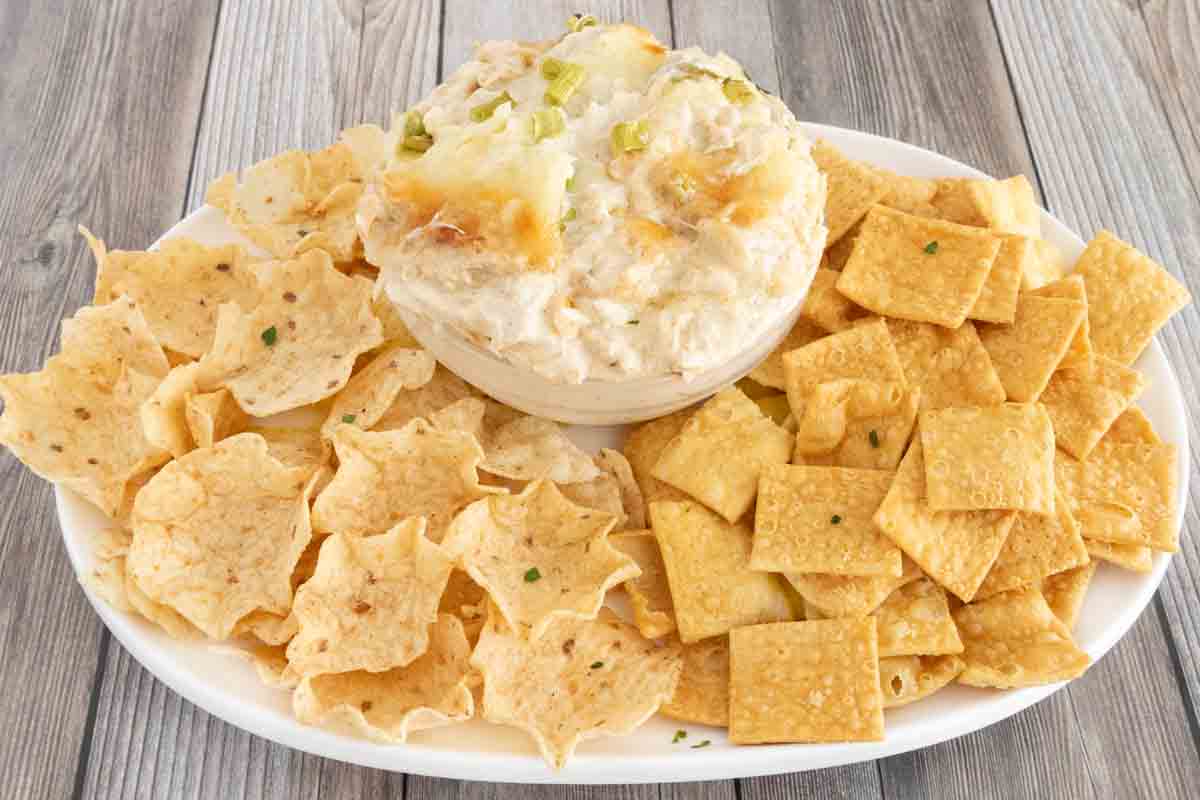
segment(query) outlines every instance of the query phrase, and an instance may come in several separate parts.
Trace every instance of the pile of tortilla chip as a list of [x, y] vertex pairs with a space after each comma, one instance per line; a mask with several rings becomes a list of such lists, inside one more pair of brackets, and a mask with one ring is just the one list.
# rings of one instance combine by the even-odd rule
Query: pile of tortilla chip
[[[628, 734], [655, 713], [728, 730], [733, 743], [871, 740], [884, 736], [884, 710], [926, 697], [952, 682], [1004, 689], [1075, 678], [1090, 662], [1071, 635], [1097, 560], [1148, 571], [1154, 551], [1176, 551], [1174, 446], [1161, 442], [1134, 403], [1147, 381], [1131, 366], [1163, 322], [1191, 298], [1163, 268], [1106, 232], [1094, 239], [1069, 275], [1040, 232], [1029, 182], [906, 178], [848, 159], [821, 142], [813, 153], [829, 179], [829, 246], [797, 327], [751, 376], [700, 405], [633, 428], [623, 451], [583, 452], [558, 424], [505, 407], [451, 374], [415, 341], [375, 286], [353, 223], [353, 208], [388, 138], [365, 125], [319, 153], [288, 152], [215, 182], [208, 197], [257, 248], [173, 239], [148, 252], [111, 251], [85, 231], [98, 265], [94, 303], [63, 323], [61, 350], [37, 373], [0, 376], [0, 440], [36, 473], [83, 496], [111, 520], [95, 541], [88, 585], [109, 603], [174, 637], [233, 644], [267, 684], [292, 693], [296, 718], [307, 724], [339, 724], [381, 743], [404, 742], [411, 732], [477, 717], [528, 731], [548, 763], [560, 768], [584, 739]], [[628, 596], [629, 622], [605, 605], [616, 591]]]

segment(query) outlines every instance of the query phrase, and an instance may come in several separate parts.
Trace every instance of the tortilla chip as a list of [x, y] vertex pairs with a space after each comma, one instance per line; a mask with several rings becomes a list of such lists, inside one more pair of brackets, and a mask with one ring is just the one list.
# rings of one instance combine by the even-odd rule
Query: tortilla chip
[[830, 269], [819, 268], [815, 274], [802, 308], [802, 316], [828, 332], [837, 332], [848, 328], [856, 321], [869, 315], [868, 311], [856, 305], [839, 292], [835, 287], [841, 273]]
[[1153, 569], [1154, 553], [1150, 548], [1142, 546], [1101, 541], [1085, 538], [1084, 542], [1090, 557], [1108, 562], [1122, 568], [1141, 573], [1148, 573]]
[[340, 464], [332, 481], [317, 498], [313, 508], [313, 524], [316, 529], [355, 536], [368, 536], [389, 530], [399, 521], [412, 516], [424, 516], [429, 524], [427, 535], [431, 541], [440, 542], [454, 516], [469, 504], [495, 491], [480, 485], [476, 469], [484, 454], [471, 434], [438, 431], [424, 420], [416, 419], [398, 431], [378, 432], [362, 431], [351, 425], [341, 425], [334, 432], [333, 445]]
[[928, 217], [938, 216], [938, 209], [931, 203], [938, 190], [938, 183], [934, 179], [901, 175], [881, 167], [873, 166], [874, 171], [885, 181], [886, 191], [878, 203], [914, 215]]
[[392, 405], [400, 391], [417, 389], [427, 384], [432, 379], [436, 364], [434, 358], [427, 351], [402, 347], [393, 345], [380, 350], [367, 365], [352, 376], [344, 388], [334, 397], [321, 431], [323, 437], [330, 438], [339, 424], [351, 424], [365, 430], [372, 428]]
[[129, 601], [125, 587], [126, 583], [126, 572], [125, 568], [126, 556], [122, 554], [103, 557], [96, 554], [89, 571], [79, 575], [80, 583], [115, 610], [127, 613], [135, 613]]
[[895, 589], [873, 614], [878, 622], [878, 646], [880, 657], [957, 654], [963, 652], [963, 646], [951, 615], [945, 591], [930, 579], [922, 578]]
[[125, 578], [124, 595], [128, 603], [135, 613], [163, 630], [171, 638], [185, 640], [200, 639], [204, 634], [186, 618], [169, 606], [152, 600], [142, 589], [134, 576], [129, 570], [128, 556], [125, 560]]
[[622, 506], [625, 516], [625, 521], [617, 526], [616, 530], [641, 530], [646, 528], [647, 524], [645, 501], [641, 489], [634, 476], [632, 465], [622, 453], [608, 448], [602, 448], [595, 458], [596, 465], [604, 472], [612, 476], [618, 487]]
[[293, 608], [300, 630], [289, 645], [287, 655], [294, 669], [303, 676], [358, 670], [378, 672], [408, 665], [427, 651], [430, 625], [437, 619], [437, 608], [452, 568], [451, 558], [441, 547], [425, 538], [425, 520], [416, 516], [403, 521], [384, 534], [364, 538], [334, 533], [322, 543], [315, 574], [297, 590]]
[[1083, 605], [1086, 593], [1097, 566], [1097, 562], [1091, 561], [1080, 566], [1048, 576], [1042, 580], [1040, 585], [1041, 591], [1052, 611], [1070, 630], [1074, 628]]
[[[1057, 369], [1078, 368], [1092, 368], [1094, 355], [1090, 339], [1090, 323], [1086, 313], [1059, 364]], [[1030, 292], [1031, 296], [1073, 300], [1087, 305], [1087, 296], [1084, 281], [1080, 275], [1073, 274], [1042, 286]]]
[[208, 247], [187, 238], [170, 238], [153, 251], [109, 251], [85, 229], [81, 229], [98, 263], [94, 300], [97, 305], [104, 305], [123, 295], [136, 301], [151, 331], [162, 346], [193, 359], [200, 358], [211, 346], [216, 328], [218, 309], [222, 304], [233, 303], [244, 309], [252, 309], [261, 299], [254, 267], [242, 248], [236, 245]]
[[195, 361], [172, 369], [139, 409], [140, 422], [146, 439], [155, 446], [169, 452], [177, 459], [195, 447], [187, 422], [186, 413], [186, 397], [196, 392], [196, 378], [200, 365]]
[[356, 671], [307, 677], [300, 682], [293, 697], [293, 708], [298, 721], [315, 726], [333, 718], [341, 718], [368, 738], [383, 743], [404, 743], [410, 733], [468, 719], [474, 715], [474, 701], [469, 685], [471, 649], [459, 620], [451, 615], [438, 615], [436, 622], [429, 627], [428, 650], [406, 666], [379, 672]]
[[881, 657], [879, 661], [880, 684], [883, 697], [883, 705], [885, 709], [903, 706], [931, 695], [955, 680], [965, 667], [963, 660], [957, 654], [936, 656], [913, 656]]
[[1021, 291], [1029, 292], [1059, 280], [1066, 274], [1069, 266], [1061, 250], [1047, 240], [1041, 239], [1033, 239], [1035, 254], [1035, 258], [1027, 264], [1022, 277]]
[[487, 594], [465, 571], [456, 568], [452, 571], [438, 606], [438, 614], [451, 614], [461, 621], [466, 637], [473, 647], [476, 643], [486, 618]]
[[1001, 247], [976, 302], [968, 314], [968, 318], [989, 322], [1011, 324], [1014, 320], [1023, 275], [1028, 266], [1038, 257], [1033, 240], [1023, 236], [1003, 236], [1001, 240]]
[[971, 600], [997, 557], [1014, 522], [1015, 511], [936, 511], [929, 508], [926, 498], [926, 474], [921, 437], [915, 438], [901, 463], [889, 491], [875, 516], [876, 525], [933, 579], [967, 603]]
[[385, 291], [376, 291], [372, 299], [372, 310], [375, 316], [380, 320], [382, 327], [382, 333], [385, 345], [405, 348], [418, 349], [422, 347], [419, 341], [414, 337], [401, 316], [396, 305], [392, 303]]
[[498, 428], [485, 442], [485, 458], [479, 467], [484, 471], [510, 479], [530, 481], [544, 479], [560, 483], [571, 483], [595, 480], [601, 473], [590, 456], [572, 442], [567, 436], [561, 425], [551, 420], [532, 416], [521, 416]]
[[662, 715], [679, 720], [718, 727], [727, 727], [729, 723], [729, 636], [712, 637], [692, 644], [681, 645], [682, 671], [673, 696], [660, 709]]
[[382, 342], [381, 328], [370, 309], [371, 284], [365, 280], [346, 277], [335, 270], [327, 253], [312, 250], [291, 261], [267, 262], [258, 267], [263, 300], [249, 311], [232, 304], [221, 305], [213, 347], [202, 359], [205, 388], [227, 387], [248, 415], [266, 416], [320, 401], [345, 387], [357, 356]]
[[390, 406], [371, 428], [376, 431], [400, 430], [417, 417], [430, 418], [433, 413], [447, 408], [463, 399], [480, 397], [481, 393], [438, 363], [430, 380], [420, 387], [412, 390], [402, 389]]
[[[330, 465], [331, 448], [328, 442], [321, 438], [319, 429], [312, 427], [285, 427], [270, 425], [251, 425], [245, 430], [260, 436], [266, 441], [270, 454], [286, 466], [303, 468], [309, 476]], [[314, 497], [325, 487], [319, 485], [314, 491]]]
[[635, 562], [612, 546], [607, 537], [615, 522], [614, 516], [584, 508], [565, 499], [553, 483], [544, 480], [532, 482], [519, 496], [497, 495], [471, 504], [452, 521], [443, 545], [478, 584], [486, 589], [507, 622], [520, 634], [538, 637], [560, 616], [595, 619], [607, 590], [641, 573]]
[[662, 555], [653, 532], [649, 530], [635, 530], [612, 535], [609, 540], [616, 549], [630, 557], [641, 570], [641, 574], [625, 581], [624, 586], [629, 598], [636, 627], [647, 638], [660, 638], [676, 631], [674, 608]]
[[658, 500], [685, 500], [689, 497], [683, 492], [653, 477], [651, 472], [666, 446], [680, 432], [695, 409], [687, 408], [635, 426], [627, 436], [623, 451], [630, 464], [646, 504]]
[[827, 620], [766, 624], [734, 629], [730, 635], [730, 707], [729, 738], [733, 743], [881, 741], [884, 732], [875, 619], [868, 618], [859, 620]]
[[1102, 438], [1102, 441], [1109, 441], [1113, 443], [1142, 444], [1152, 445], [1163, 444], [1155, 432], [1152, 424], [1146, 415], [1139, 407], [1131, 405], [1117, 417]]
[[134, 371], [148, 377], [163, 378], [171, 368], [164, 353], [135, 302], [127, 296], [122, 296], [107, 305], [82, 307], [73, 316], [61, 322], [60, 353], [55, 357], [61, 363], [78, 371], [79, 375], [100, 384], [113, 385], [125, 371]]
[[1004, 180], [963, 178], [946, 178], [938, 181], [938, 190], [932, 201], [943, 218], [960, 224], [983, 227], [1006, 233], [1018, 234], [1035, 238], [1040, 237], [1040, 211], [1031, 185], [1025, 176], [1017, 175]]
[[1020, 297], [1015, 320], [1011, 326], [983, 326], [980, 331], [980, 338], [991, 359], [1009, 400], [1015, 402], [1031, 402], [1039, 397], [1062, 360], [1087, 313], [1087, 305], [1077, 301], [1025, 294]]
[[824, 467], [774, 465], [766, 468], [761, 478], [755, 517], [751, 569], [778, 572], [812, 572], [845, 575], [901, 575], [901, 551], [875, 528], [872, 517], [886, 494], [894, 473], [880, 470], [860, 470]]
[[1054, 431], [1045, 409], [1039, 404], [1006, 403], [998, 406], [949, 408], [922, 413], [921, 436], [925, 455], [927, 507], [935, 511], [1009, 509], [1044, 514], [1053, 513], [1055, 484], [1054, 470], [1055, 446]]
[[563, 767], [581, 741], [598, 737], [629, 734], [644, 722], [673, 695], [681, 669], [678, 647], [660, 647], [642, 638], [636, 629], [606, 614], [595, 620], [559, 617], [551, 621], [541, 636], [530, 640], [509, 629], [500, 613], [491, 614], [470, 661], [484, 675], [483, 716], [487, 721], [523, 729], [535, 739], [547, 763], [557, 770]]
[[1040, 398], [1053, 424], [1056, 444], [1076, 458], [1085, 459], [1115, 421], [1131, 404], [1146, 386], [1146, 380], [1139, 372], [1101, 355], [1096, 355], [1092, 369], [1061, 369], [1055, 372]]
[[1175, 313], [1191, 302], [1187, 288], [1156, 262], [1107, 231], [1100, 231], [1088, 245], [1076, 264], [1075, 271], [1084, 278], [1089, 304], [1092, 343], [1098, 353], [1127, 365], [1133, 363], [1149, 343], [1158, 329]]
[[765, 417], [755, 404], [735, 387], [729, 387], [715, 395], [690, 417], [676, 436], [664, 448], [651, 473], [654, 477], [683, 491], [704, 503], [732, 523], [740, 518], [753, 503], [760, 473], [766, 465], [788, 463], [793, 441], [788, 433]]
[[1005, 391], [973, 324], [969, 321], [953, 331], [932, 324], [901, 320], [891, 320], [887, 322], [908, 385], [920, 389], [921, 410], [931, 410], [954, 406], [986, 406], [1004, 403]]
[[138, 493], [133, 512], [133, 539], [127, 562], [129, 574], [152, 601], [172, 607], [212, 639], [227, 639], [240, 619], [259, 609], [285, 617], [292, 605], [291, 573], [311, 536], [308, 500], [311, 487], [303, 470], [285, 467], [270, 456], [264, 439], [248, 432], [224, 440], [209, 448], [193, 451], [163, 467]]
[[184, 415], [189, 435], [196, 447], [210, 447], [217, 442], [242, 431], [247, 427], [249, 417], [240, 409], [229, 390], [220, 389], [214, 392], [200, 393], [186, 393], [184, 397]]
[[798, 318], [793, 327], [776, 348], [758, 365], [748, 374], [751, 379], [764, 386], [782, 390], [787, 388], [783, 364], [783, 354], [805, 346], [826, 336], [826, 331], [815, 323], [803, 316]]
[[836, 284], [837, 290], [860, 306], [886, 316], [929, 322], [951, 328], [960, 327], [977, 301], [1001, 247], [1001, 239], [985, 231], [951, 223], [917, 217], [877, 205], [868, 213], [851, 254]]
[[870, 577], [833, 575], [813, 573], [786, 573], [785, 577], [803, 600], [807, 618], [855, 618], [864, 617], [875, 611], [896, 589], [920, 578], [923, 572], [906, 556], [902, 556], [902, 570], [900, 576], [876, 576]]
[[812, 158], [827, 180], [827, 192], [825, 210], [825, 222], [828, 229], [827, 247], [835, 243], [868, 212], [870, 208], [882, 198], [888, 189], [887, 183], [870, 165], [848, 159], [833, 146], [823, 140], [819, 140], [813, 144], [811, 151]]
[[1078, 524], [1070, 512], [1068, 502], [1060, 496], [1056, 504], [1055, 513], [1047, 515], [1019, 513], [1000, 553], [976, 595], [976, 599], [983, 599], [1005, 591], [1031, 585], [1038, 585], [1045, 577], [1088, 563], [1089, 557]]
[[774, 575], [751, 570], [749, 563], [752, 543], [750, 526], [745, 523], [733, 525], [694, 501], [656, 501], [649, 506], [652, 527], [659, 544], [666, 569], [680, 639], [685, 643], [723, 634], [738, 626], [792, 619], [794, 615], [786, 592]]
[[292, 614], [282, 615], [269, 613], [261, 610], [252, 612], [241, 619], [235, 626], [233, 633], [234, 637], [247, 635], [268, 646], [286, 645], [298, 632], [298, 623], [296, 617]]
[[1000, 594], [986, 600], [961, 607], [953, 613], [965, 647], [962, 657], [966, 665], [958, 680], [964, 684], [983, 687], [1014, 688], [1046, 684], [1078, 677], [1088, 668], [1091, 659], [1074, 642], [1066, 625], [1056, 617], [1037, 588], [1026, 588]]

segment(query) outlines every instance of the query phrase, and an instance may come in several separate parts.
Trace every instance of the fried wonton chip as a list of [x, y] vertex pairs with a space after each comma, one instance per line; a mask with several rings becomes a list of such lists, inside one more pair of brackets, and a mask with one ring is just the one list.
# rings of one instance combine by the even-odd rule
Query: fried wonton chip
[[938, 182], [934, 179], [901, 175], [881, 167], [873, 166], [874, 171], [884, 180], [886, 187], [885, 193], [878, 203], [917, 216], [935, 217], [939, 215], [937, 208], [931, 203], [938, 190]]
[[371, 429], [392, 405], [400, 391], [417, 389], [425, 385], [432, 379], [436, 365], [434, 358], [427, 351], [392, 345], [380, 350], [367, 365], [351, 377], [344, 388], [334, 398], [320, 433], [328, 439], [339, 424], [351, 424], [363, 429]]
[[646, 504], [658, 500], [683, 500], [689, 498], [685, 493], [654, 477], [651, 472], [665, 448], [682, 429], [695, 409], [687, 408], [638, 425], [628, 434], [623, 451], [630, 464]]
[[234, 245], [208, 247], [186, 238], [167, 239], [158, 249], [145, 252], [129, 251], [107, 251], [103, 241], [97, 240], [85, 229], [81, 229], [98, 263], [94, 302], [104, 306], [123, 294], [136, 301], [156, 339], [164, 347], [193, 359], [201, 357], [212, 345], [219, 307], [226, 303], [233, 303], [246, 310], [252, 309], [260, 300], [257, 278], [248, 258], [240, 246]]
[[825, 220], [828, 230], [827, 247], [835, 243], [869, 211], [888, 191], [888, 185], [884, 178], [870, 165], [848, 159], [833, 146], [823, 140], [819, 140], [812, 146], [811, 155], [818, 167], [826, 175], [827, 187]]
[[730, 633], [730, 704], [729, 737], [733, 743], [876, 741], [883, 738], [884, 729], [875, 618], [852, 620], [825, 620], [766, 624], [737, 628]]
[[785, 577], [803, 600], [807, 618], [854, 618], [867, 616], [874, 611], [898, 588], [920, 578], [922, 573], [915, 563], [906, 556], [902, 556], [902, 570], [900, 576], [847, 576], [812, 573], [786, 573]]
[[[1090, 323], [1086, 313], [1057, 368], [1057, 369], [1076, 368], [1091, 368], [1094, 356], [1090, 336]], [[1032, 296], [1073, 300], [1087, 305], [1087, 295], [1083, 278], [1076, 273], [1046, 284], [1028, 293]]]
[[920, 425], [926, 472], [926, 504], [934, 511], [1008, 509], [1048, 514], [1054, 511], [1055, 478], [1054, 473], [1055, 447], [1054, 431], [1045, 409], [1039, 404], [1006, 403], [997, 406], [948, 408], [922, 413]]
[[839, 272], [843, 270], [853, 250], [854, 244], [863, 224], [860, 220], [835, 242], [827, 245], [819, 264], [820, 268]]
[[1152, 424], [1146, 415], [1139, 407], [1131, 405], [1121, 414], [1114, 421], [1102, 439], [1113, 443], [1142, 444], [1152, 445], [1163, 444], [1155, 432]]
[[980, 338], [991, 359], [1009, 400], [1015, 402], [1030, 402], [1038, 398], [1059, 366], [1087, 313], [1087, 305], [1078, 301], [1025, 294], [1020, 297], [1014, 324], [1007, 326], [984, 326], [980, 331]]
[[813, 455], [831, 452], [845, 439], [850, 422], [867, 417], [889, 415], [898, 411], [904, 394], [904, 384], [896, 382], [884, 382], [861, 379], [838, 379], [818, 384], [806, 397], [803, 407], [794, 416], [797, 425], [795, 451], [798, 455]]
[[676, 631], [674, 608], [665, 567], [659, 546], [653, 532], [649, 530], [635, 530], [612, 535], [609, 540], [615, 548], [633, 559], [641, 571], [640, 575], [625, 581], [624, 586], [629, 598], [637, 628], [647, 638], [658, 638]]
[[647, 524], [645, 499], [633, 473], [632, 465], [621, 452], [603, 447], [595, 458], [596, 465], [604, 472], [612, 476], [618, 486], [622, 505], [625, 515], [624, 527], [618, 526], [617, 530], [627, 529], [638, 530], [646, 528]]
[[1124, 364], [1132, 364], [1149, 343], [1155, 333], [1171, 316], [1189, 303], [1192, 299], [1186, 287], [1159, 264], [1107, 231], [1100, 231], [1088, 245], [1076, 264], [1075, 270], [1085, 281], [1088, 298], [1092, 342], [1097, 352]]
[[236, 402], [231, 393], [225, 389], [220, 389], [213, 392], [184, 394], [184, 415], [189, 435], [196, 447], [210, 447], [217, 442], [232, 435], [243, 431], [247, 426], [249, 418]]
[[531, 416], [521, 416], [499, 427], [488, 439], [485, 446], [486, 457], [479, 467], [489, 473], [516, 480], [530, 480], [546, 479], [559, 483], [571, 483], [594, 480], [601, 473], [591, 457], [570, 440], [560, 424], [547, 419]]
[[1088, 563], [1088, 555], [1078, 524], [1070, 512], [1068, 502], [1060, 496], [1052, 514], [1019, 513], [1000, 553], [976, 595], [976, 599], [982, 599], [1005, 591], [1039, 583], [1044, 577]]
[[1004, 180], [963, 178], [947, 178], [938, 181], [938, 190], [931, 202], [945, 219], [964, 225], [983, 227], [1006, 233], [1018, 234], [1036, 238], [1040, 236], [1040, 213], [1032, 187], [1025, 175], [1017, 175]]
[[1014, 320], [1023, 273], [1038, 256], [1033, 240], [1023, 236], [1003, 236], [1001, 240], [1001, 247], [976, 302], [968, 314], [969, 318], [982, 321], [1011, 324]]
[[660, 708], [662, 715], [683, 721], [719, 727], [727, 727], [729, 720], [729, 637], [725, 635], [708, 638], [695, 643], [682, 645], [682, 671], [673, 697]]
[[1146, 379], [1137, 371], [1102, 355], [1096, 355], [1091, 368], [1061, 369], [1055, 372], [1040, 398], [1053, 424], [1056, 444], [1078, 459], [1085, 459], [1115, 421], [1132, 403], [1146, 386]]
[[605, 613], [595, 620], [560, 617], [552, 620], [540, 637], [529, 639], [510, 629], [500, 613], [491, 613], [470, 661], [484, 675], [483, 716], [488, 721], [523, 729], [535, 739], [546, 762], [556, 769], [563, 767], [581, 741], [596, 737], [630, 734], [672, 697], [680, 675], [679, 647], [659, 647], [640, 636], [636, 629]]
[[595, 619], [608, 589], [638, 575], [640, 571], [634, 560], [614, 548], [607, 537], [616, 522], [613, 516], [579, 506], [564, 498], [552, 481], [533, 481], [520, 495], [497, 495], [472, 503], [453, 520], [443, 544], [477, 583], [486, 589], [507, 622], [520, 634], [538, 637], [560, 616]]
[[314, 249], [290, 261], [266, 262], [258, 267], [262, 299], [253, 309], [241, 309], [232, 303], [221, 306], [213, 346], [202, 360], [205, 388], [227, 387], [248, 415], [266, 416], [320, 401], [338, 392], [347, 383], [357, 356], [382, 342], [381, 327], [370, 308], [371, 284], [364, 279], [347, 277], [335, 270], [327, 253]]
[[974, 325], [969, 321], [953, 331], [931, 324], [902, 320], [890, 320], [887, 324], [908, 385], [920, 389], [921, 410], [930, 410], [954, 406], [987, 406], [1004, 402], [1006, 394], [987, 352], [983, 347]]
[[1030, 292], [1041, 287], [1059, 280], [1064, 276], [1070, 266], [1062, 252], [1058, 247], [1044, 239], [1033, 239], [1036, 257], [1027, 265], [1022, 276], [1021, 292]]
[[929, 696], [948, 685], [961, 673], [966, 665], [958, 655], [937, 656], [913, 656], [881, 657], [879, 661], [880, 682], [884, 709], [903, 706]]
[[333, 442], [339, 465], [332, 482], [318, 496], [313, 509], [313, 525], [318, 530], [357, 536], [368, 536], [386, 531], [401, 520], [411, 516], [424, 516], [429, 524], [427, 535], [433, 542], [440, 542], [449, 523], [459, 511], [474, 501], [496, 490], [480, 485], [476, 469], [484, 454], [472, 435], [466, 433], [438, 431], [423, 419], [416, 419], [398, 431], [374, 432], [362, 431], [351, 425], [341, 425], [334, 431]]
[[452, 569], [451, 558], [441, 547], [425, 538], [425, 520], [419, 517], [404, 520], [386, 533], [368, 537], [333, 534], [322, 543], [315, 574], [297, 590], [293, 608], [300, 630], [288, 646], [288, 659], [300, 675], [355, 671], [380, 672], [409, 664], [426, 651], [429, 641], [429, 626], [436, 620], [438, 605]]
[[1178, 550], [1178, 530], [1175, 524], [1176, 483], [1175, 466], [1177, 451], [1174, 445], [1125, 444], [1101, 442], [1084, 462], [1079, 461], [1059, 450], [1055, 459], [1055, 476], [1063, 496], [1087, 538], [1115, 543], [1140, 545], [1168, 552]]
[[690, 417], [676, 436], [666, 445], [652, 470], [652, 475], [699, 500], [732, 523], [740, 518], [753, 503], [760, 473], [766, 465], [788, 463], [792, 448], [792, 436], [764, 416], [757, 406], [736, 387], [729, 387], [715, 395]]
[[749, 564], [752, 542], [749, 524], [731, 524], [699, 504], [691, 501], [656, 501], [649, 506], [652, 527], [659, 544], [666, 570], [680, 638], [685, 644], [725, 633], [738, 626], [792, 619], [794, 615], [787, 593], [776, 576], [752, 570]]
[[1037, 588], [1027, 588], [1003, 593], [983, 601], [964, 606], [953, 613], [965, 647], [962, 657], [966, 665], [958, 680], [964, 684], [983, 687], [1014, 688], [1046, 684], [1078, 677], [1087, 669], [1091, 659], [1073, 641], [1069, 628], [1057, 618]]
[[[899, 462], [912, 434], [919, 409], [920, 393], [919, 389], [906, 389], [900, 395], [894, 408], [886, 413], [867, 415], [848, 420], [840, 442], [828, 452], [813, 452], [807, 446], [801, 447], [799, 431], [793, 460], [797, 463], [864, 469], [894, 470]], [[819, 396], [821, 387], [813, 396]]]
[[1014, 522], [1015, 511], [936, 511], [929, 508], [926, 496], [926, 474], [921, 437], [915, 438], [901, 463], [889, 491], [875, 516], [876, 525], [933, 579], [965, 602], [970, 601], [1000, 552]]
[[786, 353], [783, 358], [783, 366], [786, 379], [786, 390], [794, 412], [798, 417], [803, 415], [806, 401], [811, 392], [820, 384], [840, 379], [857, 379], [873, 381], [905, 383], [904, 372], [886, 323], [880, 318], [860, 324]]
[[920, 218], [877, 205], [868, 213], [851, 254], [836, 284], [837, 290], [857, 304], [877, 313], [898, 318], [929, 322], [950, 328], [961, 326], [977, 301], [1001, 246], [1001, 239], [986, 231], [942, 221]]
[[802, 308], [802, 316], [828, 332], [837, 332], [848, 328], [856, 321], [869, 315], [868, 311], [856, 305], [835, 289], [841, 273], [820, 267], [815, 274]]
[[951, 615], [945, 590], [928, 578], [922, 578], [895, 589], [873, 614], [878, 622], [878, 644], [880, 657], [957, 654], [962, 652], [963, 646]]
[[433, 375], [429, 381], [420, 387], [412, 390], [402, 389], [390, 406], [373, 426], [371, 430], [380, 431], [400, 430], [418, 416], [430, 419], [433, 413], [447, 408], [463, 399], [480, 397], [480, 392], [439, 364], [435, 366]]
[[799, 572], [850, 575], [901, 575], [901, 551], [875, 528], [872, 518], [888, 489], [894, 474], [888, 471], [805, 466], [773, 465], [765, 469], [760, 480], [750, 564], [751, 569], [778, 572]]
[[798, 318], [793, 327], [776, 348], [758, 365], [748, 374], [751, 379], [764, 386], [782, 390], [786, 389], [786, 379], [783, 366], [783, 358], [784, 354], [809, 344], [826, 336], [826, 331], [815, 323], [803, 316]]
[[1106, 561], [1122, 568], [1141, 573], [1147, 573], [1152, 570], [1154, 561], [1154, 552], [1149, 548], [1144, 546], [1101, 541], [1085, 538], [1084, 541], [1090, 558]]
[[1041, 581], [1041, 591], [1052, 611], [1070, 630], [1074, 628], [1083, 605], [1087, 590], [1097, 567], [1097, 562], [1091, 561], [1080, 566], [1048, 576]]
[[443, 614], [429, 627], [428, 648], [420, 657], [405, 666], [381, 672], [353, 671], [307, 677], [300, 682], [293, 697], [293, 708], [299, 722], [316, 726], [332, 718], [341, 718], [368, 738], [383, 743], [405, 742], [410, 733], [468, 719], [474, 715], [474, 700], [469, 686], [471, 649], [460, 621], [454, 616]]
[[224, 440], [209, 448], [193, 451], [163, 467], [138, 493], [133, 509], [133, 539], [126, 567], [150, 600], [170, 606], [213, 639], [227, 639], [240, 619], [257, 609], [285, 616], [293, 604], [290, 576], [311, 535], [308, 500], [311, 485], [304, 470], [286, 467], [270, 456], [264, 439], [248, 432]]

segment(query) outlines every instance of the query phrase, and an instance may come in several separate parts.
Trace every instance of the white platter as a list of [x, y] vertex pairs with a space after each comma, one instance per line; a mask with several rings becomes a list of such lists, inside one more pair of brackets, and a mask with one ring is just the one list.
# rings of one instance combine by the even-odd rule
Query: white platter
[[[566, 783], [624, 783], [721, 779], [809, 770], [879, 758], [935, 744], [980, 729], [1011, 716], [1060, 689], [1063, 684], [1000, 693], [954, 685], [928, 699], [887, 713], [886, 740], [876, 743], [736, 747], [728, 743], [722, 730], [655, 717], [632, 736], [585, 742], [569, 765], [557, 774], [545, 766], [530, 739], [518, 731], [477, 722], [419, 733], [406, 745], [385, 746], [340, 733], [299, 725], [291, 715], [289, 694], [262, 686], [248, 662], [198, 643], [176, 642], [141, 620], [113, 610], [88, 591], [95, 610], [123, 646], [158, 679], [201, 708], [247, 731], [304, 751], [366, 766], [433, 776], [486, 781]], [[1151, 573], [1135, 574], [1102, 564], [1091, 586], [1076, 632], [1078, 642], [1096, 661], [1120, 639], [1148, 604], [1168, 568], [1169, 556], [1157, 553]], [[1177, 527], [1181, 524], [1189, 471], [1184, 408], [1178, 382], [1158, 342], [1153, 342], [1137, 365], [1151, 381], [1140, 403], [1161, 437], [1179, 447]], [[982, 173], [943, 156], [896, 141], [829, 126], [805, 125], [812, 138], [824, 137], [850, 155], [909, 175], [982, 177]], [[99, 512], [70, 492], [57, 491], [57, 508], [66, 547], [77, 574], [87, 574], [90, 566], [89, 534], [105, 522]], [[239, 240], [216, 210], [205, 206], [174, 226], [164, 237], [185, 235], [210, 243]], [[1084, 243], [1061, 223], [1043, 211], [1043, 235], [1074, 259]], [[619, 440], [620, 429], [574, 429], [580, 444], [593, 447]], [[672, 734], [681, 727], [690, 733], [684, 742], [672, 745]], [[711, 738], [712, 746], [697, 751], [687, 746]]]

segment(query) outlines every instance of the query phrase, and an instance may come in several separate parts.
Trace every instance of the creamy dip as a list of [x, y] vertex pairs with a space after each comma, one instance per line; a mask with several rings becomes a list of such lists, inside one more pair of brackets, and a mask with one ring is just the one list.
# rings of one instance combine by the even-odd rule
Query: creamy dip
[[[395, 304], [455, 333], [509, 361], [557, 382], [614, 381], [675, 374], [689, 377], [730, 359], [796, 306], [807, 289], [823, 249], [825, 184], [793, 115], [779, 100], [756, 89], [733, 59], [692, 48], [670, 52], [640, 27], [595, 26], [548, 43], [489, 42], [407, 116], [397, 120], [389, 137], [389, 159], [365, 193], [357, 214], [367, 259], [382, 270], [379, 284]], [[564, 64], [583, 78], [560, 106], [546, 100]]]

